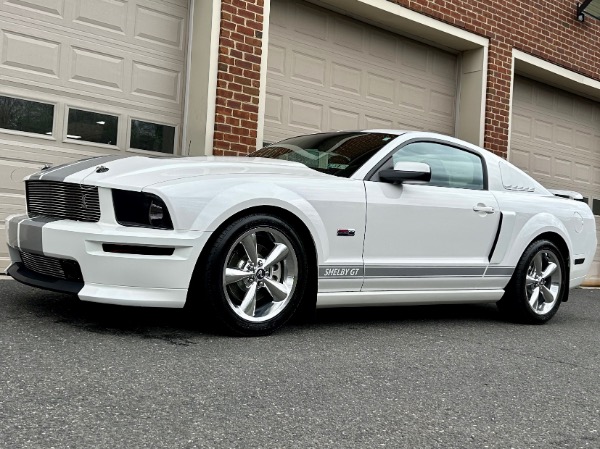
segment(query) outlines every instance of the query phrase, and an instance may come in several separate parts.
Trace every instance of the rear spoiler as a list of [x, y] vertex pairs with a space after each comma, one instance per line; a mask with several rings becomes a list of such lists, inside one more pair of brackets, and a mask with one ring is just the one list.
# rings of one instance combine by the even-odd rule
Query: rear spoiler
[[566, 190], [562, 190], [548, 189], [554, 196], [557, 196], [563, 198], [575, 200], [577, 201], [586, 202], [582, 194], [578, 193], [578, 192]]

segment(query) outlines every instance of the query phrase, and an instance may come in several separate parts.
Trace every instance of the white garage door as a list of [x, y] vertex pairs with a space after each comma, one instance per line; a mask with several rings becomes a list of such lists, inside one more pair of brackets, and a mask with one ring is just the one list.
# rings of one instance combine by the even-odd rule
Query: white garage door
[[457, 76], [457, 63], [455, 55], [419, 43], [299, 0], [272, 0], [271, 9], [264, 141], [271, 142], [295, 135], [321, 131], [375, 128], [413, 129], [433, 131], [454, 135]]
[[179, 152], [184, 91], [188, 17], [188, 0], [2, 0], [0, 4], [0, 269], [8, 262], [4, 233], [4, 219], [7, 215], [24, 211], [23, 177], [38, 170], [44, 164], [64, 163], [94, 155], [127, 151], [157, 154]]
[[[600, 104], [582, 97], [521, 77], [515, 77], [511, 145], [509, 159], [517, 166], [526, 171], [546, 187], [579, 191], [587, 198], [596, 215], [600, 216]], [[600, 247], [596, 254], [595, 262], [588, 278], [589, 283], [600, 283]], [[600, 220], [596, 220], [600, 228]]]

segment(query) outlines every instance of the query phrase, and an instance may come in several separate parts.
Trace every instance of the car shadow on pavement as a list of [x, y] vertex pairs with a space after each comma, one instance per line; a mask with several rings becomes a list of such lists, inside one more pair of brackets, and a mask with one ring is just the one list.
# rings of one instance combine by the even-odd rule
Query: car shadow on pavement
[[358, 324], [378, 324], [384, 322], [390, 322], [399, 323], [403, 322], [450, 321], [498, 321], [502, 319], [495, 304], [446, 304], [444, 305], [400, 306], [370, 307], [354, 308], [318, 309], [315, 315], [314, 323], [331, 324], [353, 323]]
[[75, 296], [33, 290], [29, 290], [21, 295], [20, 302], [28, 311], [37, 317], [52, 320], [57, 323], [89, 332], [101, 334], [125, 336], [131, 335], [146, 339], [157, 339], [176, 345], [186, 346], [194, 343], [191, 339], [196, 340], [204, 335], [190, 321], [186, 315], [186, 311], [178, 309], [131, 307], [100, 304], [81, 301]]
[[[222, 336], [195, 323], [187, 310], [177, 309], [129, 307], [83, 302], [73, 296], [27, 289], [21, 295], [20, 305], [39, 318], [48, 318], [57, 323], [93, 333], [125, 336], [129, 335], [147, 339], [156, 339], [175, 345], [190, 345], [204, 338], [218, 338]], [[302, 322], [293, 322], [284, 328], [283, 332], [302, 332], [306, 330], [314, 331], [334, 327], [359, 328], [364, 329], [389, 324], [395, 325], [407, 323], [495, 322], [503, 320], [494, 304], [474, 304], [472, 305], [442, 305], [385, 307], [318, 309], [310, 320]]]

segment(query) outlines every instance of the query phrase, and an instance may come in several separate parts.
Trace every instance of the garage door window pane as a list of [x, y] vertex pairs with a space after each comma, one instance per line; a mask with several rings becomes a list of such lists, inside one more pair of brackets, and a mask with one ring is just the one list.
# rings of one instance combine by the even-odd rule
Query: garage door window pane
[[0, 96], [0, 128], [11, 130], [48, 135], [52, 134], [54, 110], [54, 105], [4, 96]]
[[132, 148], [173, 154], [174, 150], [175, 127], [137, 120], [131, 120], [131, 132], [130, 147]]
[[76, 109], [69, 109], [68, 119], [67, 138], [72, 139], [110, 145], [117, 145], [117, 139], [118, 117], [106, 114]]
[[427, 163], [431, 169], [431, 180], [429, 184], [434, 186], [480, 190], [484, 189], [482, 160], [475, 154], [451, 146], [430, 142], [416, 142], [400, 148], [393, 156], [393, 164], [400, 161], [421, 162]]

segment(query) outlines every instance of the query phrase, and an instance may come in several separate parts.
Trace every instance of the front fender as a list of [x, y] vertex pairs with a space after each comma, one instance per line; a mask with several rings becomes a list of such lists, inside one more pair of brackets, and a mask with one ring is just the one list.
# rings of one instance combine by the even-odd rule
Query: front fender
[[[164, 193], [160, 196], [165, 199], [170, 210], [175, 212], [175, 221], [177, 229], [213, 232], [230, 217], [249, 208], [269, 206], [281, 208], [295, 215], [306, 225], [314, 240], [317, 252], [318, 260], [326, 260], [329, 255], [330, 247], [324, 223], [317, 211], [308, 201], [297, 193], [274, 183], [264, 182], [244, 182], [223, 180], [217, 183], [209, 183], [185, 184], [162, 186], [156, 190]], [[156, 189], [148, 188], [147, 191], [151, 192]], [[190, 194], [192, 186], [194, 193]]]

